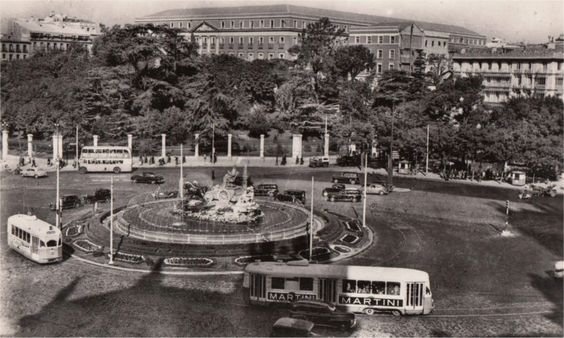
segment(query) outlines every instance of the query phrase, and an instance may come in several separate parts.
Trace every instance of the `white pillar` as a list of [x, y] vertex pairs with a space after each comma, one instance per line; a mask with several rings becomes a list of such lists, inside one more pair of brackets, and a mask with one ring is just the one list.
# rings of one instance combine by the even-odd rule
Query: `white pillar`
[[356, 151], [356, 144], [350, 144], [349, 147], [349, 152], [351, 153]]
[[302, 135], [300, 134], [293, 134], [292, 151], [292, 164], [294, 160], [295, 162], [296, 157], [301, 158], [302, 156]]
[[33, 138], [33, 134], [27, 134], [27, 142], [28, 156], [30, 160], [33, 158], [33, 144], [32, 146]]
[[228, 138], [227, 153], [228, 158], [231, 159], [232, 157], [232, 134], [228, 134]]
[[55, 161], [59, 156], [58, 149], [59, 151], [58, 143], [59, 139], [57, 134], [53, 134], [52, 138], [53, 140], [53, 148], [52, 146], [53, 152], [53, 160]]
[[93, 135], [93, 146], [96, 147], [98, 146], [98, 142], [99, 136], [97, 135]]
[[162, 146], [161, 157], [164, 158], [166, 157], [166, 134], [161, 134], [161, 136], [162, 142], [161, 140]]
[[329, 134], [327, 133], [325, 133], [324, 138], [324, 157], [329, 157]]
[[131, 155], [133, 155], [132, 152], [132, 136], [133, 138], [132, 134], [128, 134], [127, 136], [128, 142], [128, 147]]
[[260, 137], [260, 158], [264, 158], [264, 134], [261, 134]]
[[62, 158], [64, 153], [63, 152], [63, 135], [60, 133], [59, 132], [58, 139], [59, 137], [58, 146], [58, 155], [61, 159]]
[[2, 130], [2, 160], [6, 161], [7, 160], [8, 152], [8, 135], [9, 133], [7, 129], [3, 129], [5, 130]]
[[194, 157], [197, 158], [199, 157], [199, 134], [195, 134], [195, 148]]

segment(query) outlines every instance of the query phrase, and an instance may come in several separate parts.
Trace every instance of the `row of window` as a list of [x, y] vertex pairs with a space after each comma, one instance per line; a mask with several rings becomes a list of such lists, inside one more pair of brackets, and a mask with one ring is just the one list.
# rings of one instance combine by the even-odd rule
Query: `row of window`
[[[376, 68], [376, 73], [382, 73], [383, 71], [383, 65], [381, 63], [377, 63]], [[395, 64], [393, 63], [389, 63], [388, 66], [388, 70], [392, 70], [395, 69]]]
[[441, 47], [446, 48], [447, 46], [447, 41], [435, 40], [430, 40], [430, 45], [429, 42], [429, 40], [425, 39], [425, 44], [424, 42], [425, 47], [429, 47], [429, 44], [431, 48], [432, 47], [435, 47], [435, 41], [437, 45], [437, 47]]
[[299, 284], [299, 290], [302, 291], [313, 291], [313, 278], [288, 278], [276, 277], [272, 277], [271, 280], [271, 289], [277, 289], [284, 290], [286, 285], [286, 281], [294, 281], [298, 280]]
[[13, 225], [11, 227], [11, 233], [12, 235], [17, 237], [26, 242], [29, 243], [31, 242], [31, 236], [28, 232]]
[[[395, 59], [396, 54], [396, 50], [392, 49], [390, 51], [389, 49], [388, 58], [391, 59]], [[376, 59], [382, 59], [383, 57], [383, 53], [384, 51], [380, 49], [379, 48], [376, 52]]]
[[[399, 43], [399, 39], [400, 40], [398, 35], [379, 35], [377, 36], [367, 36], [366, 39], [366, 44], [395, 44]], [[354, 40], [356, 44], [360, 44], [361, 42], [361, 36], [354, 36]]]
[[[210, 45], [215, 45], [217, 41], [221, 45], [228, 41], [229, 44], [235, 44], [235, 37], [230, 37], [227, 39], [223, 37], [215, 38], [217, 37], [195, 37], [196, 43], [201, 41], [203, 45], [207, 45], [209, 39]], [[255, 37], [247, 37], [246, 39], [243, 37], [238, 37], [237, 41], [240, 46], [246, 42], [249, 45], [253, 45], [256, 41], [259, 44], [264, 44], [265, 40], [265, 37], [259, 37], [255, 39]], [[275, 37], [270, 36], [268, 39], [268, 43], [272, 44], [276, 42], [283, 44], [286, 42], [286, 38], [284, 36], [280, 36], [277, 40]], [[293, 37], [293, 43], [297, 45], [298, 37]]]
[[122, 164], [125, 162], [122, 160], [84, 160], [83, 163], [86, 164], [104, 164], [113, 165], [118, 164]]
[[[466, 68], [477, 68], [481, 70], [492, 70], [494, 63], [497, 67], [497, 70], [504, 70], [508, 71], [510, 67], [513, 70], [533, 70], [533, 63], [529, 62], [523, 63], [525, 62], [504, 63], [500, 62], [479, 62], [474, 63], [466, 62], [462, 62], [459, 67]], [[541, 71], [546, 72], [548, 69], [548, 63], [540, 63], [540, 69], [537, 65], [537, 68]], [[557, 62], [556, 65], [558, 72], [562, 69], [563, 62]]]
[[[19, 60], [20, 58], [20, 54], [9, 54], [7, 55], [3, 53], [2, 56], [2, 60], [12, 60], [14, 59]], [[21, 54], [21, 59], [26, 59], [28, 55], [24, 54], [22, 56]]]
[[14, 52], [19, 53], [21, 52], [26, 53], [28, 52], [27, 45], [28, 44], [21, 44], [21, 48], [20, 49], [20, 44], [14, 44], [10, 43], [6, 44], [7, 43], [2, 43], [2, 52]]
[[470, 39], [468, 38], [451, 36], [450, 38], [450, 42], [455, 43], [475, 45], [485, 45], [485, 40], [481, 39]]
[[[234, 29], [243, 29], [248, 28], [252, 29], [257, 28], [302, 28], [306, 28], [308, 23], [312, 23], [315, 21], [303, 21], [293, 20], [293, 21], [281, 19], [278, 24], [275, 20], [266, 20], [262, 19], [257, 21], [253, 20], [246, 21], [240, 20], [237, 22], [232, 20], [227, 22], [222, 20], [219, 25], [222, 30], [227, 28]], [[189, 21], [185, 23], [183, 22], [170, 22], [168, 25], [172, 28], [185, 28], [189, 29], [193, 28], [193, 23]], [[338, 27], [343, 29], [346, 31], [349, 27], [346, 25], [337, 25]], [[155, 25], [159, 25], [159, 23], [155, 23]], [[167, 23], [160, 23], [163, 24]]]
[[96, 148], [92, 149], [83, 149], [81, 154], [122, 154], [129, 155], [129, 150], [125, 149], [121, 149], [103, 148]]
[[359, 280], [343, 280], [342, 291], [344, 293], [359, 293], [363, 294], [396, 295], [396, 296], [400, 295], [400, 283], [396, 282], [375, 281]]

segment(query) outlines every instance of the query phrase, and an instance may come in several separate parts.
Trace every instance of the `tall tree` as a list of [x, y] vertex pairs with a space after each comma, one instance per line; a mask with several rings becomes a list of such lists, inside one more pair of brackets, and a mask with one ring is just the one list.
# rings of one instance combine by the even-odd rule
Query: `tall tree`
[[337, 48], [334, 58], [335, 58], [335, 65], [339, 75], [345, 78], [350, 74], [352, 80], [354, 80], [358, 74], [365, 70], [371, 70], [374, 66], [374, 56], [369, 49], [362, 45], [351, 45]]

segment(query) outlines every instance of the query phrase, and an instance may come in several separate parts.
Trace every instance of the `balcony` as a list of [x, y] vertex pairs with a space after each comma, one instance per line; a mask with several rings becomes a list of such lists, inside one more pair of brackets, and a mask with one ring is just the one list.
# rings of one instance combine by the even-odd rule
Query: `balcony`
[[237, 45], [237, 49], [243, 49], [244, 47], [244, 46], [242, 43]]
[[234, 44], [230, 44], [232, 43], [228, 44], [228, 49], [234, 49]]
[[278, 47], [278, 49], [282, 50], [285, 49], [285, 45], [283, 44], [279, 44]]
[[249, 43], [247, 46], [248, 49], [253, 49], [254, 47], [253, 43]]
[[268, 49], [274, 49], [274, 44], [270, 43], [268, 45]]
[[219, 49], [224, 49], [224, 44], [219, 44]]
[[258, 44], [258, 49], [264, 49], [264, 45], [261, 43]]

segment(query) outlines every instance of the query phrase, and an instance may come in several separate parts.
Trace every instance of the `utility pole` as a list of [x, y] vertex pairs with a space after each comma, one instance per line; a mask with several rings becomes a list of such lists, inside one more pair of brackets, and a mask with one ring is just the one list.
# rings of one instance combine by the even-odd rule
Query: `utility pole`
[[215, 127], [213, 123], [212, 124], [212, 161], [211, 161], [213, 165], [215, 162]]
[[79, 169], [79, 127], [77, 124], [76, 129], [76, 141], [75, 156], [75, 160], [77, 172]]
[[366, 151], [365, 155], [365, 159], [364, 178], [364, 185], [363, 204], [363, 227], [366, 227], [366, 217], [367, 197], [367, 164], [368, 154]]
[[426, 162], [425, 173], [426, 175], [428, 174], [428, 170], [429, 152], [429, 125], [427, 125], [427, 129], [426, 146]]
[[394, 130], [395, 108], [394, 104], [392, 101], [391, 120], [391, 136], [389, 145], [388, 166], [388, 189], [391, 189], [393, 185], [393, 150]]
[[113, 202], [114, 198], [113, 193], [113, 174], [111, 177], [111, 184], [110, 189], [111, 193], [110, 200], [110, 244], [109, 263], [110, 265], [114, 264], [113, 259]]
[[310, 222], [309, 233], [310, 231], [309, 238], [309, 260], [311, 263], [313, 252], [312, 253], [313, 246], [313, 223], [314, 219], [313, 214], [313, 210], [314, 190], [314, 176], [312, 176], [311, 195], [311, 203], [310, 218]]

